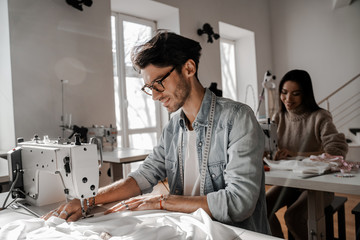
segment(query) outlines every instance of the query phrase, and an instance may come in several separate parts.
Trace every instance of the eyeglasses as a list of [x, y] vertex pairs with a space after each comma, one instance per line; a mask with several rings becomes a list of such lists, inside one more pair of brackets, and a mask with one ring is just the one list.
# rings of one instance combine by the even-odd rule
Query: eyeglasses
[[165, 88], [162, 83], [175, 69], [177, 67], [175, 66], [166, 74], [159, 80], [154, 80], [150, 85], [146, 84], [140, 89], [148, 95], [152, 96], [152, 93], [153, 89], [159, 92], [164, 92]]

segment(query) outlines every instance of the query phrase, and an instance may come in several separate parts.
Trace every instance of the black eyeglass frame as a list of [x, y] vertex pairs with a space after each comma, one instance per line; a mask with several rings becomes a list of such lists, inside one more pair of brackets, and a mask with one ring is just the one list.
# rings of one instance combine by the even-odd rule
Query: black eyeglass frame
[[[174, 66], [171, 70], [160, 79], [158, 80], [154, 80], [150, 85], [146, 84], [140, 89], [145, 93], [150, 96], [152, 96], [152, 93], [147, 92], [145, 89], [148, 88], [152, 91], [153, 91], [153, 89], [157, 91], [158, 92], [164, 92], [165, 89], [164, 85], [162, 83], [176, 68], [176, 66]], [[160, 90], [155, 87], [154, 86], [155, 83], [157, 83], [161, 85], [164, 89], [164, 90]]]

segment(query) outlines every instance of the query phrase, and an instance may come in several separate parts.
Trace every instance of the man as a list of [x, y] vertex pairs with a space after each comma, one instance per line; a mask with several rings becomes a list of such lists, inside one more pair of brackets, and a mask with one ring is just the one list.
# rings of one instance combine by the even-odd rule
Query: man
[[[251, 109], [246, 105], [227, 99], [217, 97], [209, 90], [204, 88], [198, 80], [197, 73], [201, 49], [200, 43], [169, 32], [162, 31], [146, 43], [135, 48], [132, 53], [132, 60], [135, 67], [139, 69], [145, 83], [142, 90], [149, 95], [156, 101], [160, 101], [169, 112], [174, 112], [181, 108], [181, 112], [174, 115], [164, 128], [159, 143], [137, 171], [130, 174], [127, 178], [100, 189], [96, 197], [89, 199], [90, 205], [94, 205], [118, 201], [122, 201], [106, 211], [105, 214], [118, 211], [130, 210], [164, 209], [171, 211], [190, 213], [202, 208], [213, 218], [221, 222], [250, 230], [270, 234], [266, 214], [264, 175], [262, 157], [264, 150], [264, 138], [262, 130], [258, 124]], [[75, 221], [81, 217], [80, 200], [74, 200], [56, 209], [56, 215], [69, 221]], [[149, 193], [157, 183], [168, 178], [170, 193], [166, 196], [157, 196], [151, 195], [134, 197], [142, 194]], [[51, 217], [50, 212], [45, 218]]]

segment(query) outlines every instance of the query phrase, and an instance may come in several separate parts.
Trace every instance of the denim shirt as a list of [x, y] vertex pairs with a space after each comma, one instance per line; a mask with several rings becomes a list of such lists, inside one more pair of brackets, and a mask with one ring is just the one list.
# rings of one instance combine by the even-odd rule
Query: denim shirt
[[[209, 155], [205, 178], [205, 186], [204, 190], [207, 197], [207, 202], [212, 215], [215, 219], [223, 223], [266, 234], [271, 234], [267, 219], [264, 180], [264, 171], [262, 159], [264, 148], [264, 134], [255, 117], [252, 110], [247, 105], [224, 98], [216, 97], [215, 111]], [[159, 143], [144, 161], [137, 171], [130, 173], [130, 177], [135, 179], [143, 194], [151, 192], [154, 186], [161, 180], [168, 179], [170, 194], [183, 195], [183, 188], [179, 165], [178, 142], [182, 138], [182, 156], [185, 152], [187, 128], [184, 114], [182, 111], [172, 117], [163, 130]], [[202, 162], [206, 131], [208, 124], [208, 117], [210, 110], [212, 92], [207, 88], [198, 114], [192, 126], [196, 134], [196, 141], [199, 165], [200, 167]], [[179, 137], [179, 133], [185, 136]]]

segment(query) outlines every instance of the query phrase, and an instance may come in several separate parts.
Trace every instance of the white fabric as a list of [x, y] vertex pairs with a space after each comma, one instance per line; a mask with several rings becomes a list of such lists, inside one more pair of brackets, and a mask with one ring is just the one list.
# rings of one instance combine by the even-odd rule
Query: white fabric
[[335, 156], [325, 153], [322, 154], [317, 156], [312, 155], [311, 154], [310, 159], [314, 161], [326, 162], [331, 164], [331, 170], [334, 171], [339, 171], [339, 170], [343, 173], [348, 173], [352, 171], [353, 170], [360, 169], [360, 162], [345, 161], [343, 157], [344, 156]]
[[158, 240], [170, 239], [209, 239], [207, 240], [215, 239], [230, 240], [241, 239], [234, 231], [218, 222], [213, 221], [204, 210], [200, 209], [191, 214], [178, 213], [154, 210], [144, 211], [131, 211], [119, 212], [107, 215], [96, 215], [95, 217], [79, 220], [78, 222], [68, 223], [57, 217], [52, 217], [47, 221], [38, 218], [23, 220], [17, 220], [7, 224], [0, 229], [0, 239], [4, 240], [27, 239], [29, 240], [42, 239], [50, 240], [55, 239], [77, 239], [75, 240], [90, 239], [133, 240], [139, 239], [143, 240], [160, 239]]
[[196, 146], [196, 132], [194, 131], [187, 131], [187, 141], [188, 145], [186, 148], [186, 152], [184, 162], [184, 195], [187, 196], [199, 196], [200, 194], [200, 176], [198, 158]]
[[325, 171], [329, 170], [333, 167], [333, 163], [329, 162], [325, 162], [313, 161], [309, 158], [306, 158], [302, 160], [280, 160], [276, 161], [265, 159], [263, 160], [269, 165], [270, 169], [284, 170], [293, 171], [294, 173], [298, 173], [299, 175], [310, 174], [321, 174], [325, 173]]
[[322, 174], [328, 171], [335, 172], [339, 171], [343, 172], [350, 171], [354, 165], [351, 164], [345, 161], [342, 156], [335, 156], [328, 154], [324, 153], [316, 156], [314, 154], [307, 158], [301, 157], [300, 158], [304, 158], [302, 160], [298, 160], [299, 158], [294, 157], [296, 159], [281, 160], [277, 161], [269, 160], [265, 158], [264, 161], [269, 165], [270, 169], [289, 170], [299, 174], [299, 175], [314, 174]]

